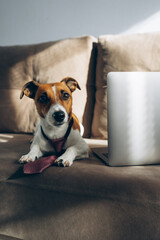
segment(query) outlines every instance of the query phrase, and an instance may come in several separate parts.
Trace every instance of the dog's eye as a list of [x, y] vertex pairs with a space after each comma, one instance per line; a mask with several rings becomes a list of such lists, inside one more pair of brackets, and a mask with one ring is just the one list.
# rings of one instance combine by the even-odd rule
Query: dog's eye
[[40, 103], [47, 103], [49, 100], [49, 98], [48, 98], [46, 93], [45, 93], [39, 97], [38, 100]]
[[62, 92], [62, 99], [64, 100], [68, 100], [70, 96], [67, 92]]

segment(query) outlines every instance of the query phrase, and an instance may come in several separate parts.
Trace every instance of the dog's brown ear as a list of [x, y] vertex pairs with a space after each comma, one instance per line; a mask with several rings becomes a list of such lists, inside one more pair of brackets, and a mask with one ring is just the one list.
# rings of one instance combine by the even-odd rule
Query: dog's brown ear
[[39, 83], [38, 83], [34, 81], [31, 81], [27, 83], [23, 86], [20, 96], [20, 99], [22, 99], [24, 95], [25, 95], [30, 98], [34, 99], [36, 92], [39, 86]]
[[61, 80], [63, 81], [60, 82], [65, 82], [65, 83], [69, 88], [71, 92], [75, 91], [77, 87], [80, 91], [81, 89], [77, 81], [74, 79], [70, 77], [68, 77]]

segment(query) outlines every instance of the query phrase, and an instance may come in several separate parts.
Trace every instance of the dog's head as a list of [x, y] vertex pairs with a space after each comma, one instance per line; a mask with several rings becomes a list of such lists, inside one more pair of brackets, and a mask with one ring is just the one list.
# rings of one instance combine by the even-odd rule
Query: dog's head
[[48, 84], [40, 84], [34, 81], [29, 82], [24, 85], [21, 92], [20, 99], [22, 99], [24, 95], [35, 100], [36, 107], [40, 117], [46, 119], [47, 123], [50, 125], [59, 126], [65, 123], [70, 119], [72, 112], [72, 92], [76, 90], [76, 88], [80, 89], [80, 87], [76, 80], [72, 78], [68, 77], [69, 78], [65, 78], [60, 82]]

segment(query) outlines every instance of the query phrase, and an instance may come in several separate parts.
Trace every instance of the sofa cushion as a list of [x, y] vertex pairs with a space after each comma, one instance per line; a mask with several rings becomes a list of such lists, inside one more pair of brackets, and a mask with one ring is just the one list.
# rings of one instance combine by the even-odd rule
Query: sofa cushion
[[[71, 167], [65, 168], [54, 166], [50, 167], [40, 174], [30, 175], [23, 175], [20, 169], [22, 165], [17, 162], [21, 155], [26, 154], [29, 150], [31, 138], [32, 140], [32, 135], [16, 134], [0, 134], [0, 146], [1, 150], [0, 157], [0, 178], [4, 181], [8, 180], [8, 181], [19, 185], [28, 186], [34, 188], [38, 188], [71, 193], [91, 195], [92, 196], [110, 197], [123, 200], [132, 200], [142, 201], [142, 199], [146, 201], [158, 200], [160, 197], [157, 190], [157, 186], [159, 187], [160, 183], [159, 181], [160, 165], [124, 167], [111, 167], [107, 166], [90, 151], [90, 158], [86, 159], [76, 160]], [[107, 140], [101, 140], [101, 141], [90, 139], [86, 139], [86, 141], [91, 148], [107, 147]]]
[[[90, 151], [90, 158], [86, 159], [76, 160], [71, 167], [65, 168], [54, 166], [50, 167], [40, 174], [30, 175], [23, 175], [20, 169], [22, 165], [18, 163], [18, 159], [29, 151], [30, 145], [30, 141], [33, 136], [26, 134], [0, 134], [0, 147], [1, 151], [0, 156], [0, 172], [1, 180], [6, 181], [8, 178], [8, 181], [21, 185], [30, 186], [35, 188], [39, 188], [71, 193], [83, 194], [107, 197], [109, 193], [111, 198], [111, 196], [120, 199], [126, 199], [132, 196], [132, 202], [133, 199], [141, 201], [142, 195], [146, 196], [146, 201], [151, 200], [154, 195], [154, 197], [159, 198], [155, 189], [160, 185], [159, 180], [160, 165], [147, 166], [119, 167], [111, 167], [107, 166]], [[107, 149], [107, 141], [103, 140], [85, 139], [91, 149], [93, 148], [106, 147]], [[135, 188], [135, 184], [139, 186]], [[130, 196], [128, 196], [129, 192]], [[152, 198], [151, 196], [153, 192]]]
[[[91, 123], [93, 115], [95, 89], [94, 85], [95, 67], [95, 51], [93, 46], [96, 39], [90, 36], [68, 39], [55, 42], [51, 42], [26, 46], [0, 47], [0, 94], [1, 98], [0, 111], [1, 116], [0, 123], [0, 132], [24, 132], [26, 133], [34, 131], [38, 118], [33, 101], [25, 97], [20, 101], [19, 97], [21, 89], [26, 82], [34, 79], [41, 83], [55, 82], [60, 81], [65, 77], [69, 76], [75, 78], [79, 83], [82, 90], [73, 93], [73, 111], [84, 125], [85, 129], [85, 136], [90, 136], [91, 132]], [[79, 106], [79, 100], [81, 103]]]
[[99, 37], [98, 46], [97, 70], [96, 73], [96, 100], [94, 112], [94, 116], [92, 126], [92, 137], [107, 138], [107, 75], [109, 72], [120, 71], [160, 71], [160, 63], [159, 59], [160, 53], [160, 33], [146, 33], [144, 34], [122, 35], [107, 35]]

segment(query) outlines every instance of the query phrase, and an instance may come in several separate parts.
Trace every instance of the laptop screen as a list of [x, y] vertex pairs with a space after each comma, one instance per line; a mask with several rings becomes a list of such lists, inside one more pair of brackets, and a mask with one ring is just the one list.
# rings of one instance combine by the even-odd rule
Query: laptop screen
[[160, 72], [114, 72], [108, 74], [107, 80], [108, 92], [107, 100], [108, 106], [108, 153], [110, 165], [134, 165], [156, 163], [160, 161], [160, 126]]

